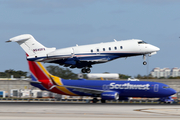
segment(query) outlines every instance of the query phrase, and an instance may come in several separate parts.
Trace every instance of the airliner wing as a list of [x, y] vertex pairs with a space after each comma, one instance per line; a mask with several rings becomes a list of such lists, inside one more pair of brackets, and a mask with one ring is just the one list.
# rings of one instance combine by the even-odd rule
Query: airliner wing
[[99, 95], [104, 92], [106, 91], [97, 89], [86, 88], [73, 86], [59, 85], [57, 85], [61, 87], [72, 88], [74, 92], [75, 91], [82, 92], [86, 93]]

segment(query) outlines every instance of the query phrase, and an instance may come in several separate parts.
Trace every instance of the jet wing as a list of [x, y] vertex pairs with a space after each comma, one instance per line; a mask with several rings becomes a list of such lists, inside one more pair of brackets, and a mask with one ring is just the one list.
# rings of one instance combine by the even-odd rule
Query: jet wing
[[85, 62], [89, 62], [98, 63], [107, 62], [109, 60], [105, 59], [91, 59], [89, 60], [81, 60], [79, 61]]
[[86, 62], [99, 63], [107, 62], [111, 59], [107, 58], [97, 58], [91, 59], [93, 58], [89, 59], [81, 59], [78, 61], [82, 62]]

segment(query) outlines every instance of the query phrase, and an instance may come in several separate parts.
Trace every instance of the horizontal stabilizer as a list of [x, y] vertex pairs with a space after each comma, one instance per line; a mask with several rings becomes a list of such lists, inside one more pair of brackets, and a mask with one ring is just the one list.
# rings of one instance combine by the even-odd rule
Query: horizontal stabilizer
[[25, 81], [32, 83], [40, 84], [41, 82], [30, 80], [22, 80]]
[[32, 36], [28, 34], [23, 34], [25, 35], [20, 35], [12, 38], [8, 41], [5, 42], [18, 42], [27, 40], [31, 38]]

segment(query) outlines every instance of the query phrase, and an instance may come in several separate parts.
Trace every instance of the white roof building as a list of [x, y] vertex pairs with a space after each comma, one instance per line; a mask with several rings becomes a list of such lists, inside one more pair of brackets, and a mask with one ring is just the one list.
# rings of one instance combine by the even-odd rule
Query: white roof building
[[176, 67], [172, 69], [171, 74], [172, 72], [172, 77], [177, 77], [179, 75], [179, 71], [180, 69]]
[[167, 78], [171, 76], [171, 69], [169, 68], [164, 68], [164, 77]]
[[160, 78], [160, 68], [156, 67], [158, 68], [154, 68], [151, 73], [152, 76], [155, 77]]
[[154, 68], [151, 73], [152, 76], [158, 78], [165, 77], [163, 78], [168, 78], [172, 76], [173, 77], [175, 77], [180, 76], [180, 69], [176, 67], [171, 69], [169, 68], [165, 68], [161, 69], [157, 67], [158, 68]]

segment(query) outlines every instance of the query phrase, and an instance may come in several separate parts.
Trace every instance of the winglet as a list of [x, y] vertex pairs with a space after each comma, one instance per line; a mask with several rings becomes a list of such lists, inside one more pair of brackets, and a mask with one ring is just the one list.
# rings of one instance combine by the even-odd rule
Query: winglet
[[118, 40], [114, 39], [115, 42], [118, 42], [116, 41]]

